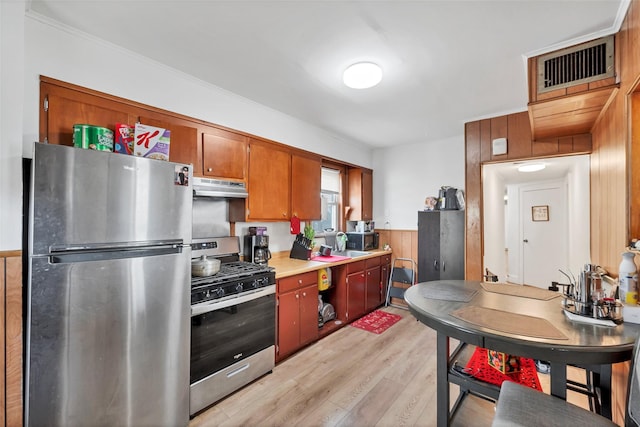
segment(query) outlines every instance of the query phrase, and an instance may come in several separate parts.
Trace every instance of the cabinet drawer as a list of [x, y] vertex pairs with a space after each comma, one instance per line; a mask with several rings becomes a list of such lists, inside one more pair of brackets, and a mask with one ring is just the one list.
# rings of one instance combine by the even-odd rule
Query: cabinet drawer
[[284, 278], [278, 280], [278, 293], [285, 292], [316, 283], [317, 283], [318, 272], [316, 271], [306, 273], [302, 274], [288, 277]]
[[391, 262], [391, 255], [383, 255], [381, 258], [381, 264], [390, 264]]
[[380, 265], [380, 257], [376, 257], [374, 258], [366, 259], [365, 262], [365, 268], [368, 269], [374, 267], [376, 267]]
[[352, 274], [352, 273], [364, 271], [365, 267], [365, 261], [363, 260], [361, 261], [354, 262], [347, 264], [347, 274]]

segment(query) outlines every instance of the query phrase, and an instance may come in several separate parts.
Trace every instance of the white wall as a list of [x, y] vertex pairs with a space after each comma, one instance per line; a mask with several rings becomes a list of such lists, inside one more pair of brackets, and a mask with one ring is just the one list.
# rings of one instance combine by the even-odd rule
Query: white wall
[[[411, 145], [388, 149], [374, 150], [351, 141], [344, 141], [325, 131], [113, 45], [51, 22], [34, 14], [25, 15], [25, 3], [18, 0], [14, 2], [0, 2], [1, 35], [0, 68], [2, 83], [0, 94], [2, 121], [0, 138], [0, 251], [21, 249], [22, 188], [20, 184], [21, 156], [30, 157], [32, 142], [38, 139], [39, 101], [39, 76], [43, 75], [247, 132], [358, 165], [374, 169], [374, 218], [380, 228], [388, 221], [388, 229], [417, 229], [417, 211], [422, 209], [425, 197], [436, 196], [441, 185], [464, 188], [464, 145], [463, 126], [459, 136], [438, 142]], [[272, 241], [283, 250], [291, 244], [287, 223], [267, 224], [274, 233], [284, 234]]]
[[22, 91], [23, 83], [23, 50], [24, 4], [19, 1], [12, 2], [0, 1], [0, 250], [21, 250], [22, 180], [22, 127], [23, 95]]
[[577, 160], [572, 169], [567, 175], [568, 191], [568, 218], [569, 240], [568, 248], [569, 260], [569, 269], [577, 277], [579, 272], [581, 271], [586, 263], [591, 263], [590, 256], [590, 156], [586, 155], [582, 156], [577, 156]]
[[483, 167], [483, 219], [484, 253], [484, 267], [489, 269], [490, 271], [498, 276], [499, 281], [505, 281], [507, 272], [506, 251], [506, 239], [505, 234], [507, 230], [506, 223], [504, 194], [505, 196], [505, 183], [500, 174], [496, 173], [484, 173], [485, 169]]
[[429, 196], [437, 196], [441, 186], [451, 186], [464, 190], [465, 174], [465, 161], [463, 125], [459, 136], [436, 142], [413, 144], [390, 148], [376, 149], [373, 154], [373, 170], [374, 206], [373, 217], [377, 228], [417, 230], [417, 211], [424, 209], [424, 199]]

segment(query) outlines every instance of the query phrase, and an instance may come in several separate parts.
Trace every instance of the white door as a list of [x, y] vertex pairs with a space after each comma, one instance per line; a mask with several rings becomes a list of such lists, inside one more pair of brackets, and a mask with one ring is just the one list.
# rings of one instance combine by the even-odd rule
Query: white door
[[555, 181], [547, 183], [541, 183], [521, 188], [521, 200], [522, 254], [522, 283], [546, 289], [553, 281], [557, 281], [559, 277], [559, 269], [566, 270], [568, 262], [568, 255], [567, 251], [569, 235], [567, 220], [567, 206], [566, 185], [564, 181]]

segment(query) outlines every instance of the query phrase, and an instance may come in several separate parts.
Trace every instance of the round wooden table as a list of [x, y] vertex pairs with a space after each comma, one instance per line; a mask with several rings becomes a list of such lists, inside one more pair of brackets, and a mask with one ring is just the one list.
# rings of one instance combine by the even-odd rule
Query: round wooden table
[[[514, 355], [549, 361], [551, 366], [551, 394], [566, 400], [567, 381], [565, 367], [569, 364], [586, 368], [596, 373], [601, 391], [601, 414], [611, 419], [611, 364], [631, 359], [634, 344], [640, 333], [640, 325], [625, 323], [612, 327], [572, 321], [566, 317], [561, 306], [562, 297], [544, 300], [525, 296], [518, 296], [488, 291], [477, 281], [451, 280], [418, 283], [405, 291], [405, 299], [411, 312], [417, 319], [437, 332], [437, 390], [438, 426], [448, 425], [450, 419], [449, 402], [449, 382], [457, 383], [464, 390], [472, 390], [496, 399], [495, 388], [487, 387], [478, 381], [450, 373], [450, 361], [456, 357], [456, 351], [450, 352], [449, 339], [453, 338], [465, 343]], [[498, 317], [509, 320], [502, 325], [487, 327], [486, 323], [464, 320], [464, 314], [477, 312], [485, 315], [495, 313]], [[526, 332], [528, 325], [542, 323], [543, 329], [536, 331]], [[530, 289], [516, 285], [504, 285], [517, 291]], [[545, 294], [534, 287], [533, 292]], [[512, 328], [518, 329], [519, 333], [513, 333]], [[451, 412], [455, 411], [458, 401]]]

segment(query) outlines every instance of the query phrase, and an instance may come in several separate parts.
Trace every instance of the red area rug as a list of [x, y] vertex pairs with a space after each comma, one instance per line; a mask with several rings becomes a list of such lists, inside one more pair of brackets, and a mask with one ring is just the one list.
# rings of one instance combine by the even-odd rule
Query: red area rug
[[502, 373], [488, 364], [487, 359], [487, 349], [483, 348], [477, 347], [473, 355], [467, 364], [465, 371], [477, 379], [496, 385], [501, 386], [503, 381], [513, 381], [542, 392], [542, 390], [535, 366], [533, 359], [520, 357], [520, 371], [515, 373], [507, 374]]
[[403, 317], [399, 315], [390, 313], [380, 310], [376, 310], [361, 318], [352, 323], [350, 325], [376, 334], [381, 334]]

